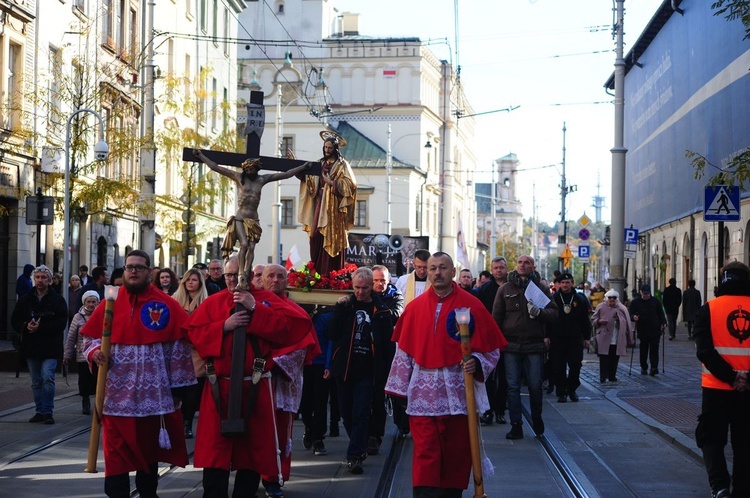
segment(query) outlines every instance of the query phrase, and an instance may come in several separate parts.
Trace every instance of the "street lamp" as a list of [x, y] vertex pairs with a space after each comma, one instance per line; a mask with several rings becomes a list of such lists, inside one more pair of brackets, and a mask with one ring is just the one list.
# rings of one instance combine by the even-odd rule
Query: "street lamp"
[[64, 222], [63, 245], [64, 249], [63, 266], [63, 279], [64, 297], [68, 303], [70, 299], [69, 290], [69, 283], [71, 270], [72, 246], [70, 227], [70, 131], [72, 120], [78, 115], [82, 113], [90, 113], [95, 115], [98, 119], [100, 124], [99, 139], [94, 148], [95, 157], [97, 161], [103, 161], [107, 159], [109, 153], [109, 149], [108, 145], [104, 139], [104, 122], [99, 113], [91, 109], [84, 108], [76, 111], [69, 116], [66, 127], [65, 153], [66, 155], [64, 180], [65, 184], [64, 189]]
[[[386, 210], [385, 233], [390, 236], [392, 223], [391, 218], [391, 191], [392, 155], [392, 149], [398, 142], [407, 137], [420, 136], [422, 133], [413, 133], [400, 136], [395, 142], [391, 143], [392, 130], [391, 129], [391, 125], [389, 122], [387, 130], [387, 148], [386, 177], [387, 188], [386, 191]], [[428, 149], [433, 147], [432, 145], [429, 139], [423, 147]]]

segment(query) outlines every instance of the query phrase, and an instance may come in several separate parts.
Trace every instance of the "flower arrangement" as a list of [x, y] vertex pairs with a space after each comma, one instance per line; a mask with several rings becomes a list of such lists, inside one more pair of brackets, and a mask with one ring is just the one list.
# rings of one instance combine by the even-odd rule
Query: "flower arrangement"
[[288, 287], [305, 291], [310, 291], [314, 289], [323, 289], [344, 290], [352, 288], [352, 273], [357, 269], [356, 265], [350, 263], [340, 270], [333, 270], [327, 275], [321, 275], [316, 271], [313, 261], [306, 264], [302, 269], [298, 270], [291, 269], [288, 274]]

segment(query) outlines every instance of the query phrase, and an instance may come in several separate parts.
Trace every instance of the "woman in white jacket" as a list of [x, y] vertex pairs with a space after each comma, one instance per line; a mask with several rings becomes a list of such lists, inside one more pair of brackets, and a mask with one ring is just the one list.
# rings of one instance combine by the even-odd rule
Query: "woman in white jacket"
[[597, 306], [591, 320], [596, 334], [597, 348], [600, 364], [600, 383], [605, 383], [608, 379], [611, 383], [617, 381], [616, 373], [620, 355], [627, 354], [627, 346], [634, 344], [634, 332], [627, 308], [618, 300], [619, 294], [614, 290], [609, 290], [605, 295], [605, 300]]
[[74, 315], [70, 325], [64, 351], [63, 363], [67, 365], [75, 358], [77, 365], [79, 394], [82, 398], [82, 412], [85, 416], [91, 414], [90, 396], [96, 394], [96, 365], [92, 363], [93, 370], [90, 369], [86, 358], [84, 354], [83, 337], [80, 332], [99, 303], [100, 299], [98, 293], [92, 289], [83, 294], [82, 299], [83, 304], [79, 311]]

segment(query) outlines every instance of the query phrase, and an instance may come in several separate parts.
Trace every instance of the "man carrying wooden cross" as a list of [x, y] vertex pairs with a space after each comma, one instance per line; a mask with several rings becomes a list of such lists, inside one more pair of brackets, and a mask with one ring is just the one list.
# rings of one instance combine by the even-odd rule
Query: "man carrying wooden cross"
[[292, 177], [310, 169], [311, 163], [306, 163], [284, 172], [260, 175], [261, 159], [248, 159], [242, 163], [242, 173], [236, 172], [218, 164], [204, 155], [200, 149], [194, 149], [194, 156], [214, 171], [233, 180], [238, 185], [237, 204], [237, 211], [235, 215], [230, 217], [222, 246], [222, 254], [225, 259], [232, 253], [235, 243], [239, 240], [240, 245], [238, 257], [241, 272], [239, 284], [241, 289], [248, 284], [245, 278], [249, 273], [252, 267], [255, 245], [260, 239], [262, 231], [259, 221], [258, 210], [263, 186], [267, 183]]

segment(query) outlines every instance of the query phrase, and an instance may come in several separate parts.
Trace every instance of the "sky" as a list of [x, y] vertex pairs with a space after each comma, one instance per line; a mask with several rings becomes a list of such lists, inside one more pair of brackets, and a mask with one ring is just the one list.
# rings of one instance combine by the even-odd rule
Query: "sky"
[[[461, 67], [461, 83], [475, 114], [518, 107], [510, 112], [503, 111], [477, 116], [475, 144], [479, 164], [475, 181], [490, 183], [492, 161], [513, 152], [520, 162], [516, 195], [522, 202], [525, 219], [531, 217], [536, 203], [537, 219], [552, 225], [559, 221], [561, 208], [560, 186], [563, 169], [563, 128], [565, 124], [565, 173], [567, 184], [578, 189], [567, 196], [566, 219], [577, 220], [585, 213], [594, 221], [593, 196], [600, 195], [606, 198], [601, 221], [610, 220], [612, 148], [614, 144], [614, 114], [613, 97], [605, 92], [603, 84], [614, 71], [613, 0], [378, 0], [335, 0], [339, 11], [359, 13], [359, 33], [366, 36], [417, 36], [424, 41], [430, 40], [431, 48], [438, 57]], [[625, 0], [625, 55], [640, 35], [663, 0]], [[458, 16], [458, 38], [455, 34], [455, 12]]]

